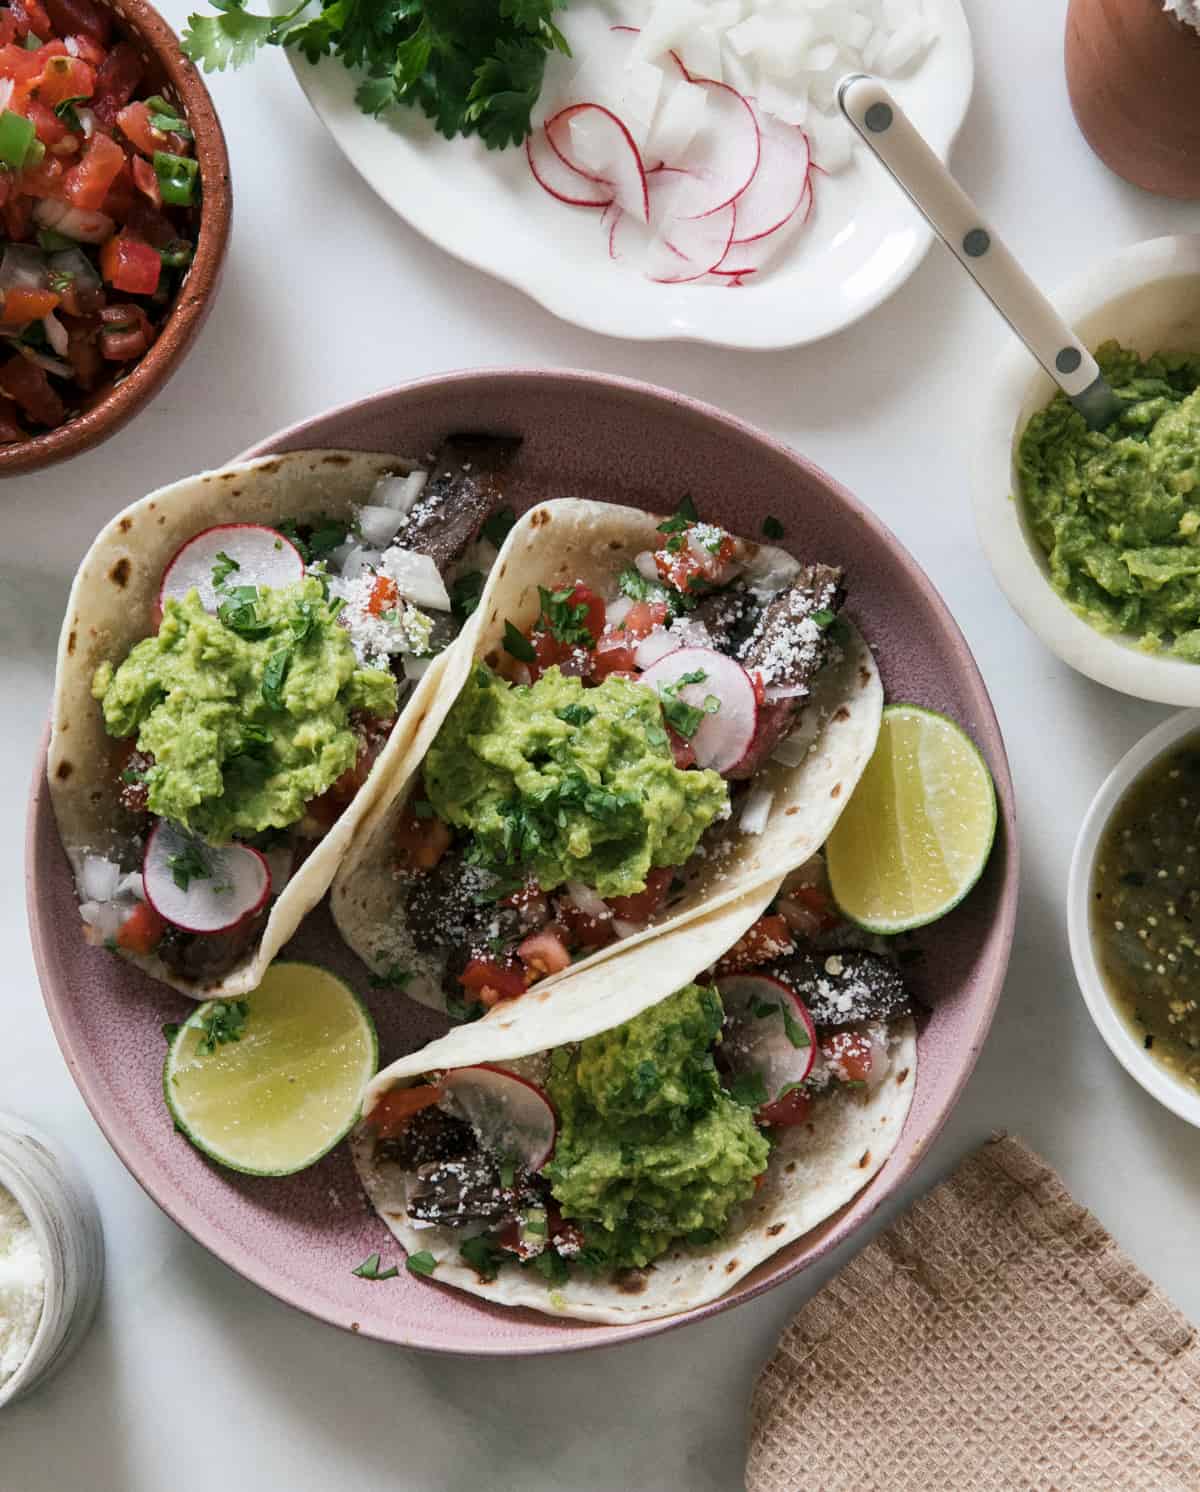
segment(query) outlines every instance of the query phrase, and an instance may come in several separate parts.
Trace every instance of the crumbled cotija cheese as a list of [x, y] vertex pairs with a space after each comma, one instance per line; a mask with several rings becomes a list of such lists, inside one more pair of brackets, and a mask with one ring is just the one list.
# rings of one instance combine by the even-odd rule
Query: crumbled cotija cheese
[[9, 1192], [0, 1185], [0, 1387], [16, 1372], [27, 1356], [42, 1315], [45, 1290], [44, 1264], [32, 1229], [25, 1215]]

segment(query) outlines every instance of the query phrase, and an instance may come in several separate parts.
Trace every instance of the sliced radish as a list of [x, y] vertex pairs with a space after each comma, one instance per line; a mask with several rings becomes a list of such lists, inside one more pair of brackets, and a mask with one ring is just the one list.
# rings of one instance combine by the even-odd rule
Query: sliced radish
[[758, 168], [749, 184], [737, 199], [737, 227], [734, 244], [750, 243], [776, 233], [799, 212], [809, 192], [810, 157], [807, 136], [797, 127], [784, 124], [755, 108], [760, 134], [760, 154]]
[[634, 664], [640, 670], [646, 670], [666, 656], [682, 647], [682, 640], [670, 630], [664, 627], [657, 627], [637, 644], [634, 654]]
[[703, 124], [697, 132], [688, 155], [687, 170], [691, 179], [680, 192], [675, 208], [677, 215], [700, 217], [717, 211], [735, 201], [750, 185], [758, 169], [761, 147], [759, 124], [754, 108], [746, 97], [728, 84], [689, 73], [676, 53], [671, 53], [686, 81], [708, 92], [708, 104]]
[[591, 180], [566, 163], [552, 147], [544, 128], [532, 132], [526, 139], [526, 153], [532, 174], [545, 191], [558, 200], [569, 205], [596, 208], [603, 208], [613, 201], [613, 190], [607, 183]]
[[647, 174], [647, 189], [651, 210], [650, 227], [637, 223], [628, 213], [613, 212], [609, 224], [609, 254], [614, 260], [630, 262], [657, 284], [680, 284], [699, 279], [719, 265], [729, 251], [737, 220], [733, 204], [700, 218], [680, 217], [674, 210], [680, 183], [689, 173], [662, 166]]
[[257, 850], [241, 844], [212, 848], [165, 821], [159, 821], [150, 834], [144, 857], [143, 878], [147, 901], [164, 919], [185, 930], [196, 933], [226, 932], [257, 912], [266, 904], [271, 892], [271, 872], [265, 856]]
[[440, 1107], [471, 1125], [483, 1149], [497, 1159], [512, 1159], [531, 1172], [538, 1172], [552, 1156], [557, 1133], [557, 1120], [549, 1099], [538, 1086], [500, 1067], [487, 1064], [449, 1070], [439, 1082], [444, 1094]]
[[777, 1101], [789, 1086], [803, 1081], [812, 1069], [817, 1048], [815, 1026], [802, 1000], [780, 980], [763, 974], [745, 973], [723, 977], [716, 981], [729, 1025], [720, 1048], [726, 1065], [734, 1075], [759, 1073], [763, 1080], [767, 1104]]
[[269, 527], [251, 524], [226, 524], [206, 529], [182, 545], [169, 562], [163, 574], [159, 596], [160, 609], [169, 598], [180, 600], [195, 588], [206, 611], [215, 612], [221, 600], [213, 581], [213, 571], [222, 553], [238, 567], [227, 572], [226, 586], [283, 587], [301, 580], [305, 572], [304, 561], [295, 546], [280, 533]]
[[[674, 651], [646, 670], [639, 680], [662, 697], [673, 698], [707, 713], [689, 740], [698, 766], [724, 773], [744, 759], [755, 736], [758, 710], [754, 686], [748, 674], [735, 660], [714, 650], [697, 647], [686, 647]], [[692, 681], [680, 682], [688, 675], [701, 675]], [[718, 708], [708, 713], [714, 700]], [[674, 692], [664, 697], [666, 689]]]
[[649, 203], [646, 184], [646, 174], [639, 149], [628, 128], [611, 110], [593, 102], [580, 102], [561, 110], [546, 122], [545, 135], [552, 149], [569, 169], [579, 172], [586, 180], [611, 187], [613, 198], [626, 213], [644, 223], [649, 220]]
[[681, 79], [668, 89], [661, 101], [646, 138], [644, 158], [651, 166], [682, 161], [705, 122], [709, 97], [708, 90]]

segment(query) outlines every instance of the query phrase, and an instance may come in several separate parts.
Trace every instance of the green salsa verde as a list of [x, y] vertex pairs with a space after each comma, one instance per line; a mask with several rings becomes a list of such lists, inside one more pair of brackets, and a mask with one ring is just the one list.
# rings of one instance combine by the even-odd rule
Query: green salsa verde
[[1145, 1048], [1178, 1079], [1200, 1089], [1200, 733], [1187, 738], [1154, 762], [1122, 797], [1105, 829], [1092, 870], [1092, 937], [1101, 971], [1112, 1002]]
[[107, 732], [117, 738], [137, 737], [137, 748], [155, 758], [147, 776], [148, 806], [153, 813], [179, 824], [213, 845], [292, 825], [303, 817], [308, 802], [322, 794], [356, 762], [357, 740], [348, 720], [355, 709], [387, 719], [397, 711], [397, 688], [391, 672], [359, 667], [350, 638], [316, 577], [289, 586], [235, 591], [215, 616], [205, 611], [197, 592], [166, 600], [158, 632], [136, 644], [118, 667], [103, 663], [94, 675], [92, 693], [100, 703]]
[[1019, 490], [1032, 531], [1045, 554], [1052, 586], [1087, 622], [1101, 631], [1129, 633], [1146, 651], [1161, 651], [1189, 661], [1200, 661], [1200, 355], [1158, 353], [1144, 361], [1114, 341], [1097, 349], [1099, 367], [1125, 405], [1116, 422], [1095, 432], [1062, 394], [1029, 420], [1016, 454]]

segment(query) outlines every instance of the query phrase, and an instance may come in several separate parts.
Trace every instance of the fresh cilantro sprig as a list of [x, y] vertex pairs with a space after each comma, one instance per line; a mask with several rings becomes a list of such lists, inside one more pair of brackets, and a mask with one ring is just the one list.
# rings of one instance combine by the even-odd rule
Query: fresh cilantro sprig
[[559, 642], [566, 646], [593, 647], [597, 640], [587, 625], [588, 605], [574, 600], [575, 590], [573, 585], [555, 593], [539, 585], [540, 612], [535, 630], [548, 631]]
[[419, 107], [445, 136], [477, 133], [490, 149], [521, 143], [531, 130], [530, 116], [541, 90], [546, 56], [555, 49], [569, 56], [569, 49], [552, 16], [563, 0], [355, 0], [332, 0], [308, 16], [309, 0], [277, 17], [251, 14], [244, 0], [211, 0], [216, 14], [192, 14], [182, 40], [184, 53], [211, 72], [244, 66], [263, 46], [283, 46], [300, 51], [311, 63], [328, 54], [367, 72], [355, 95], [361, 110], [375, 116], [399, 104]]
[[217, 1001], [203, 1017], [201, 1024], [203, 1034], [197, 1045], [197, 1052], [202, 1055], [214, 1054], [218, 1045], [240, 1041], [242, 1030], [249, 1014], [249, 1006], [245, 1000], [232, 1001]]

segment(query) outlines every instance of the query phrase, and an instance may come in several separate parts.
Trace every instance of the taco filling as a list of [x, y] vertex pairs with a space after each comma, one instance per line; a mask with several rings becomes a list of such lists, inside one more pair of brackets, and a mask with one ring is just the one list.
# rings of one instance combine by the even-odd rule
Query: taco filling
[[610, 585], [537, 585], [538, 616], [523, 629], [506, 620], [501, 647], [478, 658], [429, 751], [393, 834], [391, 871], [401, 885], [399, 915], [416, 958], [433, 966], [450, 1015], [469, 1019], [586, 956], [655, 923], [727, 854], [737, 836], [763, 833], [773, 795], [754, 781], [772, 757], [796, 764], [786, 753], [819, 673], [841, 655], [842, 571], [827, 565], [772, 564], [771, 553], [700, 520], [689, 501], [655, 531], [659, 547], [612, 574]]
[[352, 511], [265, 524], [227, 523], [196, 533], [168, 560], [143, 640], [96, 666], [90, 686], [106, 732], [114, 741], [110, 791], [119, 804], [119, 828], [106, 852], [85, 854], [79, 868], [82, 916], [90, 939], [138, 956], [154, 956], [180, 980], [218, 980], [256, 945], [274, 903], [310, 849], [331, 829], [365, 783], [415, 682], [454, 638], [481, 593], [483, 576], [513, 520], [501, 511], [497, 479], [514, 443], [461, 437], [447, 441], [433, 471], [384, 477]]
[[840, 925], [810, 867], [713, 971], [611, 1030], [530, 1058], [429, 1072], [413, 1086], [385, 1089], [368, 1112], [355, 1149], [369, 1188], [418, 1262], [414, 1272], [433, 1274], [450, 1263], [486, 1283], [511, 1270], [533, 1272], [554, 1288], [581, 1277], [635, 1294], [665, 1254], [689, 1256], [735, 1242], [767, 1173], [824, 1144], [822, 1107], [869, 1102], [894, 1071], [910, 1008], [903, 980], [890, 958], [861, 945]]

